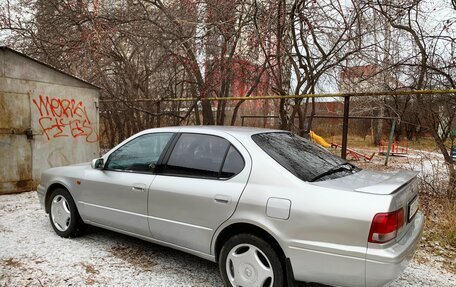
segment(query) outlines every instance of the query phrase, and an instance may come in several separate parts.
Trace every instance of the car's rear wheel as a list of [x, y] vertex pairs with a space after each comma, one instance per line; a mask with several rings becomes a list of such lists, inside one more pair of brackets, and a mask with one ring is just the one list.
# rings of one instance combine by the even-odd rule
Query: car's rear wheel
[[59, 188], [53, 191], [50, 197], [50, 209], [49, 216], [51, 224], [54, 230], [59, 236], [68, 238], [69, 237], [75, 237], [79, 235], [82, 231], [84, 224], [80, 217], [73, 199], [69, 193], [65, 189]]
[[284, 276], [282, 263], [277, 253], [272, 246], [262, 239], [252, 234], [239, 234], [230, 238], [222, 247], [219, 258], [219, 265], [221, 276], [224, 282], [225, 286], [240, 286], [244, 287], [251, 286], [269, 287], [276, 286], [284, 286]]

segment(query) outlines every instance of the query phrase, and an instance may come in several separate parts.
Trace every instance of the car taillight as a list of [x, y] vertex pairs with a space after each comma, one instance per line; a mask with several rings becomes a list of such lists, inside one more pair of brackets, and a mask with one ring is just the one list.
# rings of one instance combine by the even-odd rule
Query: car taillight
[[372, 222], [368, 241], [372, 243], [385, 243], [395, 238], [400, 231], [404, 224], [404, 209], [402, 208], [396, 211], [388, 213], [380, 213], [376, 214]]

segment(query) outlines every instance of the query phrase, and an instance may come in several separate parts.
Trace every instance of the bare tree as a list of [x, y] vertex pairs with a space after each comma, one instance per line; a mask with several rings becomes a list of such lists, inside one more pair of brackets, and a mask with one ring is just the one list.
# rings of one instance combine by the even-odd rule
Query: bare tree
[[[416, 58], [401, 64], [409, 67], [415, 71], [412, 78], [411, 87], [415, 89], [435, 89], [456, 88], [455, 73], [456, 64], [454, 60], [454, 31], [447, 36], [445, 32], [449, 30], [449, 21], [435, 30], [430, 30], [423, 26], [425, 21], [424, 1], [401, 1], [401, 5], [397, 5], [393, 2], [385, 3], [378, 0], [375, 7], [383, 16], [393, 28], [406, 32], [412, 40], [411, 42], [417, 51]], [[449, 173], [448, 196], [451, 200], [456, 200], [456, 167], [445, 144], [454, 125], [456, 116], [456, 95], [433, 96], [417, 95], [416, 98], [419, 115], [425, 122], [447, 164]]]
[[[291, 5], [289, 14], [289, 32], [291, 36], [292, 49], [285, 52], [288, 56], [292, 68], [292, 72], [295, 78], [291, 93], [295, 95], [304, 94], [315, 94], [322, 79], [330, 75], [354, 56], [374, 44], [362, 41], [369, 30], [360, 28], [360, 18], [366, 6], [353, 1], [351, 8], [343, 7], [339, 1], [311, 1], [295, 0]], [[297, 99], [290, 103], [290, 113], [286, 112], [286, 103], [281, 102], [280, 111], [282, 128], [293, 129], [294, 120], [297, 116], [299, 125], [298, 129], [300, 134], [306, 134], [310, 129], [315, 111], [315, 100], [307, 100], [302, 109], [302, 99]], [[307, 114], [310, 109], [311, 116], [306, 123]]]

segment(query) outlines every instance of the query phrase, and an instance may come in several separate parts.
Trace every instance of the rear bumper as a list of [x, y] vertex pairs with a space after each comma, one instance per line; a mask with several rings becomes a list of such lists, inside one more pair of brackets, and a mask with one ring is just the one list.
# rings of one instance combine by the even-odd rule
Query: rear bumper
[[365, 265], [364, 252], [362, 253], [362, 257], [342, 255], [330, 252], [325, 252], [314, 250], [291, 247], [288, 249], [288, 253], [293, 271], [295, 280], [305, 282], [316, 282], [322, 284], [333, 286], [360, 287], [365, 287]]
[[37, 193], [40, 204], [43, 209], [45, 209], [45, 195], [46, 191], [44, 187], [40, 184], [41, 185], [38, 185], [37, 189]]
[[424, 225], [424, 215], [419, 211], [409, 226], [405, 235], [398, 241], [383, 245], [373, 244], [369, 243], [367, 249], [353, 250], [349, 253], [346, 249], [337, 251], [340, 253], [344, 251], [344, 255], [337, 254], [333, 252], [325, 252], [289, 246], [286, 253], [290, 260], [294, 275], [295, 280], [300, 281], [315, 282], [339, 286], [362, 287], [380, 287], [396, 279], [404, 270], [410, 262], [421, 238]]
[[407, 233], [398, 241], [394, 244], [385, 248], [374, 244], [368, 246], [366, 257], [366, 287], [373, 287], [382, 286], [396, 279], [404, 270], [408, 266], [419, 243], [423, 231], [424, 223], [424, 216], [420, 211], [410, 224]]

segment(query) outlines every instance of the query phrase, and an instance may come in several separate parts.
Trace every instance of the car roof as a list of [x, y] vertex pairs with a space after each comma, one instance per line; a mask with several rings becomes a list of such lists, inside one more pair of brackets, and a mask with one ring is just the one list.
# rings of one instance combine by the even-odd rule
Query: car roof
[[254, 127], [226, 126], [210, 126], [206, 125], [204, 126], [185, 126], [181, 127], [181, 132], [185, 132], [186, 130], [190, 130], [199, 129], [202, 131], [219, 131], [228, 133], [234, 135], [240, 134], [245, 135], [251, 135], [259, 133], [272, 132], [280, 132], [280, 130], [261, 128]]
[[212, 132], [224, 132], [230, 134], [234, 136], [250, 136], [254, 134], [270, 132], [287, 132], [282, 130], [271, 129], [251, 127], [229, 126], [202, 125], [200, 126], [179, 126], [158, 128], [150, 129], [143, 132], [148, 132], [160, 130], [174, 132], [206, 132], [210, 134]]

